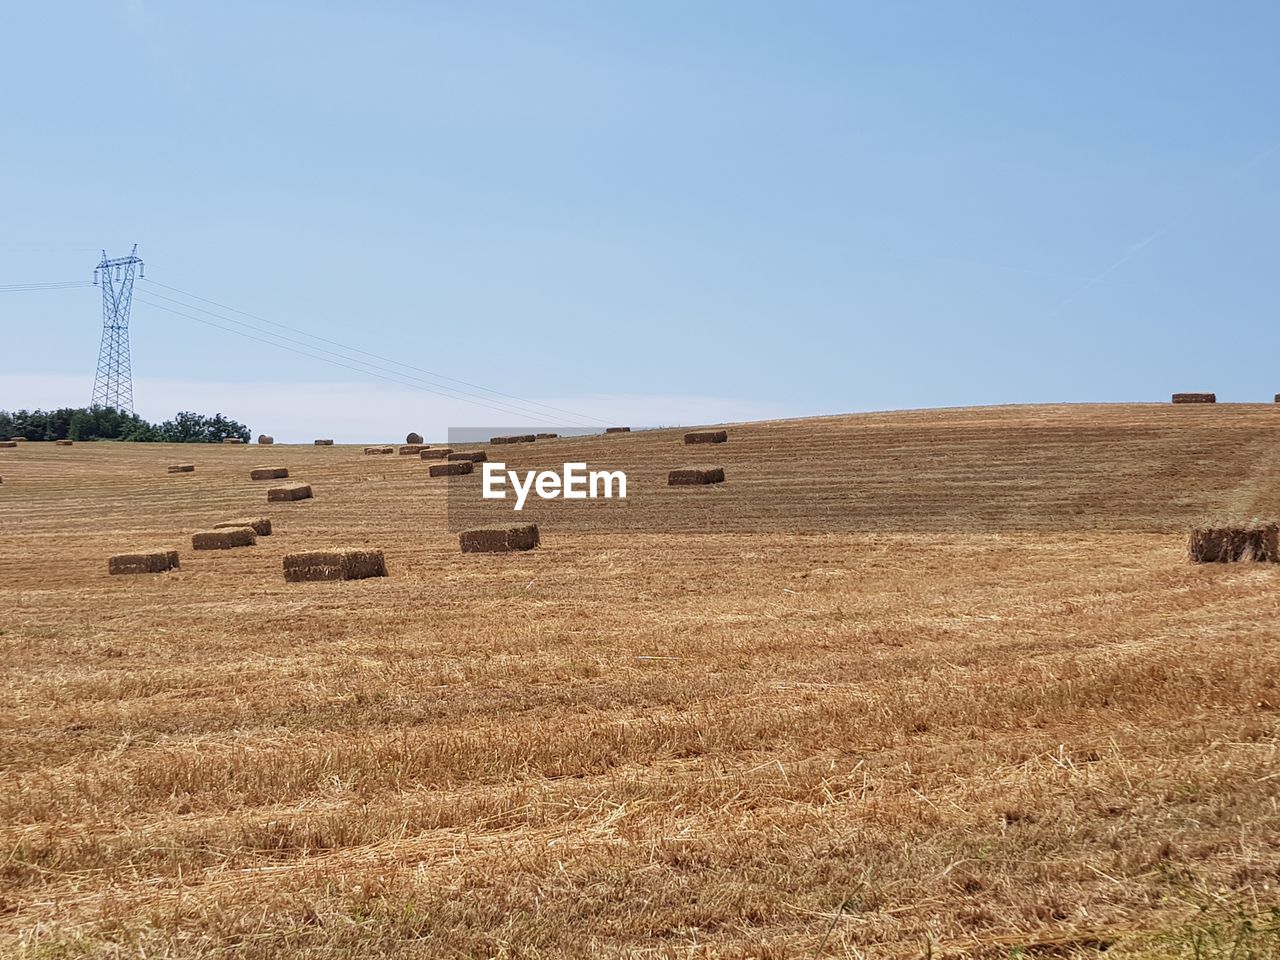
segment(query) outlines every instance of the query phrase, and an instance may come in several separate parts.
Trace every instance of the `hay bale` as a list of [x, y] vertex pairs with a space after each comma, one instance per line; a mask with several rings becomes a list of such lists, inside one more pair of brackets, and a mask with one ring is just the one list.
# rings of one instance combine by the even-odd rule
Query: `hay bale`
[[630, 427], [610, 427], [605, 430], [605, 434], [626, 433], [632, 432]]
[[215, 530], [228, 528], [245, 527], [251, 528], [259, 536], [268, 536], [272, 534], [272, 524], [270, 518], [243, 518], [216, 523], [212, 526]]
[[307, 484], [293, 484], [281, 487], [269, 488], [267, 496], [268, 502], [288, 502], [309, 499], [313, 497], [311, 486]]
[[167, 467], [167, 473], [187, 473], [194, 472], [195, 468], [194, 464], [186, 463], [184, 464], [172, 464]]
[[18, 444], [16, 441], [8, 440], [10, 441], [0, 441], [0, 448], [16, 448]]
[[684, 436], [684, 443], [688, 445], [710, 443], [723, 443], [727, 441], [727, 431], [723, 430], [716, 431], [703, 431], [686, 433]]
[[420, 450], [420, 459], [425, 460], [446, 460], [452, 452], [452, 448], [441, 448], [429, 449]]
[[197, 532], [192, 537], [192, 546], [194, 550], [226, 549], [256, 545], [256, 531], [251, 527], [245, 526], [225, 527], [217, 529]]
[[533, 442], [537, 439], [535, 434], [528, 434], [524, 435], [515, 435], [495, 437], [490, 439], [490, 444], [509, 444], [518, 443]]
[[422, 444], [406, 444], [399, 447], [398, 450], [399, 455], [416, 455], [420, 453], [422, 449]]
[[250, 474], [251, 480], [262, 480], [283, 479], [289, 477], [289, 472], [287, 468], [279, 467], [273, 468], [257, 468], [251, 469]]
[[440, 463], [433, 463], [429, 468], [429, 477], [454, 476], [472, 474], [474, 465], [471, 460], [453, 461], [452, 459], [448, 462]]
[[555, 439], [560, 436], [556, 433], [537, 433], [535, 437], [539, 440], [548, 439]]
[[347, 580], [388, 576], [382, 551], [363, 549], [342, 549], [311, 551], [288, 554], [283, 559], [284, 579], [288, 582]]
[[724, 469], [720, 467], [713, 468], [686, 468], [669, 471], [668, 485], [705, 485], [722, 483], [725, 479]]
[[334, 441], [331, 439], [317, 439], [313, 441], [314, 445], [319, 446], [329, 446], [334, 445]]
[[1216, 394], [1211, 392], [1207, 393], [1193, 393], [1174, 393], [1172, 396], [1172, 403], [1177, 404], [1212, 403], [1216, 403]]
[[424, 441], [422, 435], [415, 432], [411, 432], [407, 434], [405, 443], [408, 445], [422, 445]]
[[506, 552], [532, 550], [540, 544], [539, 527], [535, 524], [520, 525], [478, 528], [462, 532], [459, 537], [461, 552]]
[[10, 438], [11, 442], [15, 443], [23, 443], [27, 442], [27, 438], [24, 436], [15, 436]]
[[237, 445], [241, 445], [245, 442], [241, 438], [235, 437], [222, 438], [222, 444]]
[[369, 447], [364, 447], [364, 455], [386, 455], [395, 453], [395, 448], [391, 446], [373, 446]]
[[469, 461], [475, 463], [487, 462], [487, 453], [483, 451], [471, 451], [469, 452], [455, 452], [448, 454], [447, 459], [451, 461]]
[[258, 436], [257, 441], [258, 445], [270, 445], [274, 444], [274, 438], [268, 435], [263, 434]]
[[177, 550], [162, 550], [146, 552], [116, 555], [109, 558], [108, 567], [110, 575], [157, 573], [179, 569], [179, 556]]
[[1192, 530], [1189, 538], [1188, 551], [1189, 559], [1195, 563], [1225, 563], [1246, 561], [1267, 562], [1280, 562], [1280, 523], [1255, 521], [1246, 524], [1228, 525], [1207, 525]]
[[55, 441], [55, 445], [60, 446], [73, 446], [73, 441], [69, 439], [60, 439]]

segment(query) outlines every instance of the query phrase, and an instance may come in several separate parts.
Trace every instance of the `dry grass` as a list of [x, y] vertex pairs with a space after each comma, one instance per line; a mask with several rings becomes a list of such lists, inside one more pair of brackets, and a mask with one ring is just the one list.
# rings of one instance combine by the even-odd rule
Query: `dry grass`
[[[182, 450], [153, 444], [28, 445], [6, 455], [0, 542], [0, 645], [5, 702], [0, 721], [0, 954], [146, 956], [798, 958], [1082, 956], [1116, 940], [1118, 956], [1224, 956], [1191, 950], [1240, 936], [1226, 921], [1204, 933], [1204, 903], [1266, 917], [1280, 884], [1279, 568], [1268, 564], [1192, 565], [1185, 560], [1187, 530], [1199, 517], [1280, 513], [1273, 405], [1203, 407], [1056, 407], [905, 413], [733, 427], [734, 441], [716, 450], [734, 479], [721, 493], [781, 505], [845, 476], [893, 532], [637, 535], [544, 529], [541, 549], [506, 555], [462, 555], [445, 522], [446, 489], [406, 457], [368, 465], [359, 447], [289, 448], [294, 471], [324, 485], [325, 497], [286, 515], [254, 550], [183, 556], [181, 569], [153, 577], [108, 577], [103, 560], [121, 543], [158, 543], [250, 509], [261, 495], [244, 477], [243, 452], [211, 447], [190, 482], [172, 483], [158, 468]], [[1004, 488], [1072, 512], [1072, 530], [1020, 516], [1020, 532], [923, 531], [911, 521], [938, 501], [967, 504], [977, 525]], [[540, 455], [596, 463], [616, 452], [637, 464], [634, 483], [663, 487], [677, 431], [647, 431], [621, 438], [563, 438]], [[335, 542], [384, 550], [391, 577], [338, 583], [284, 583], [282, 557]], [[661, 501], [695, 521], [708, 499], [684, 494]]]

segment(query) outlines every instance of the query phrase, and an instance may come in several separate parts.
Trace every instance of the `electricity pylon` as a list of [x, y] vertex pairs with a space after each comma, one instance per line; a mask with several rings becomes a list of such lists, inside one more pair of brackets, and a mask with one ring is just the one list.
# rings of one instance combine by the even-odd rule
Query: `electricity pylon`
[[100, 351], [91, 405], [113, 408], [124, 413], [133, 414], [133, 403], [129, 335], [129, 321], [135, 269], [143, 276], [143, 261], [136, 256], [137, 244], [128, 257], [109, 259], [104, 249], [102, 259], [94, 273], [94, 284], [101, 280], [103, 311], [103, 327]]

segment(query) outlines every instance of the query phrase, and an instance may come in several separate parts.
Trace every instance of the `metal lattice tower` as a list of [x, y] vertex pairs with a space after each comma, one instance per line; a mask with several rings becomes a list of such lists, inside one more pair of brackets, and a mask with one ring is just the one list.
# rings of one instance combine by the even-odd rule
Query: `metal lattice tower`
[[95, 269], [94, 284], [101, 280], [103, 312], [103, 331], [91, 405], [109, 407], [125, 413], [133, 413], [133, 405], [129, 334], [129, 323], [135, 268], [142, 277], [143, 261], [136, 256], [137, 244], [128, 257], [108, 259], [104, 249], [102, 260]]

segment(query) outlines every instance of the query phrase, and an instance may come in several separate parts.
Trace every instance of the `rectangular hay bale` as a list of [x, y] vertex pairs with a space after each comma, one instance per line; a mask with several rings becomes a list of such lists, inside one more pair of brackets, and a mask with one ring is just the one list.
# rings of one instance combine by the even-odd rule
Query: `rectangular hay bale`
[[556, 439], [560, 436], [556, 433], [536, 433], [536, 439], [540, 440], [547, 439]]
[[241, 445], [245, 442], [241, 438], [235, 437], [222, 438], [222, 444], [235, 445]]
[[606, 434], [623, 433], [627, 433], [631, 432], [631, 427], [612, 427], [606, 428], [605, 432]]
[[1188, 549], [1189, 560], [1194, 563], [1227, 563], [1247, 561], [1264, 562], [1280, 562], [1280, 524], [1255, 522], [1245, 525], [1234, 526], [1224, 525], [1203, 526], [1192, 531], [1189, 538]]
[[453, 452], [447, 455], [447, 459], [451, 461], [469, 461], [475, 463], [487, 462], [487, 453], [483, 451], [468, 451], [466, 452]]
[[69, 439], [60, 439], [55, 441], [56, 446], [73, 446], [73, 441]]
[[515, 435], [494, 437], [490, 439], [490, 444], [506, 444], [532, 442], [536, 440], [536, 434], [527, 434], [525, 435]]
[[420, 451], [420, 459], [425, 460], [445, 460], [453, 452], [451, 448], [427, 448]]
[[257, 468], [251, 469], [250, 476], [251, 480], [260, 480], [283, 479], [289, 476], [288, 468], [278, 467], [273, 468]]
[[372, 446], [364, 448], [364, 455], [386, 455], [395, 453], [395, 448], [391, 446]]
[[348, 580], [388, 576], [383, 551], [364, 549], [338, 549], [300, 552], [286, 555], [283, 559], [284, 579], [289, 582]]
[[1203, 393], [1190, 392], [1186, 393], [1174, 393], [1172, 396], [1172, 403], [1177, 404], [1210, 403], [1216, 403], [1216, 394], [1211, 392]]
[[228, 549], [246, 546], [252, 546], [256, 544], [256, 534], [253, 528], [246, 526], [201, 531], [192, 535], [192, 546], [193, 550]]
[[108, 567], [110, 575], [158, 573], [179, 569], [179, 556], [177, 550], [162, 550], [116, 555], [109, 558]]
[[15, 441], [11, 440], [5, 441], [0, 441], [0, 448], [16, 448], [19, 444]]
[[334, 441], [331, 439], [317, 439], [313, 441], [313, 445], [320, 446], [329, 446], [334, 445]]
[[287, 502], [311, 499], [313, 495], [310, 484], [295, 484], [268, 489], [267, 502]]
[[415, 455], [419, 454], [423, 448], [422, 444], [414, 444], [413, 443], [401, 445], [398, 449], [399, 455]]
[[724, 469], [720, 467], [713, 468], [686, 468], [669, 471], [668, 485], [705, 485], [722, 483], [725, 479]]
[[195, 468], [194, 464], [174, 464], [168, 466], [167, 471], [169, 473], [183, 473], [194, 472]]
[[213, 530], [240, 527], [252, 528], [257, 536], [268, 536], [272, 534], [272, 524], [270, 518], [242, 518], [213, 524]]
[[686, 445], [709, 443], [723, 443], [727, 441], [727, 431], [723, 430], [716, 431], [701, 431], [686, 433], [683, 438]]
[[464, 475], [473, 473], [474, 464], [471, 460], [451, 461], [440, 463], [434, 463], [429, 466], [429, 477], [452, 476]]
[[477, 528], [462, 532], [459, 536], [461, 551], [465, 553], [474, 552], [506, 552], [530, 550], [538, 546], [540, 542], [539, 527], [535, 524]]

